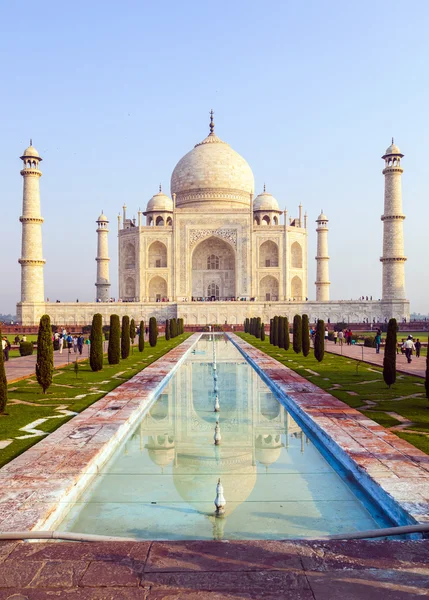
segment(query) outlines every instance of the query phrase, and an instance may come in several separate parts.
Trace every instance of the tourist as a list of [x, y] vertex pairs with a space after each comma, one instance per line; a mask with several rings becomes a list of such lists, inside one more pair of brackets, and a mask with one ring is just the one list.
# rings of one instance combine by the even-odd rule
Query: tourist
[[8, 361], [9, 359], [9, 353], [8, 342], [6, 337], [3, 337], [2, 340], [2, 350], [4, 357], [4, 361]]
[[77, 343], [78, 350], [80, 355], [82, 355], [84, 343], [84, 337], [81, 333], [78, 338]]
[[67, 346], [69, 351], [69, 353], [72, 348], [73, 343], [73, 339], [71, 335], [72, 334], [69, 334], [66, 339], [67, 341]]
[[416, 349], [411, 335], [409, 335], [406, 341], [405, 341], [403, 345], [405, 353], [408, 363], [409, 363], [413, 362], [411, 357], [414, 349], [415, 350]]
[[419, 339], [418, 338], [415, 344], [416, 356], [418, 358], [420, 357], [421, 349], [421, 343]]
[[62, 333], [61, 332], [58, 339], [59, 353], [62, 354], [64, 342], [64, 337]]
[[378, 328], [375, 338], [375, 343], [376, 351], [377, 355], [380, 351], [381, 339], [381, 332]]
[[325, 327], [324, 337], [325, 341], [325, 343], [328, 339], [329, 332], [328, 331], [328, 327]]
[[339, 335], [337, 330], [335, 328], [333, 335], [334, 339], [334, 343], [335, 345], [337, 344], [338, 336]]
[[24, 342], [28, 341], [27, 340], [27, 338], [25, 334], [24, 334], [21, 341]]
[[15, 344], [19, 344], [20, 342], [20, 340], [19, 335], [16, 335], [14, 339]]
[[77, 354], [78, 350], [78, 338], [75, 334], [73, 337], [73, 349], [75, 354]]

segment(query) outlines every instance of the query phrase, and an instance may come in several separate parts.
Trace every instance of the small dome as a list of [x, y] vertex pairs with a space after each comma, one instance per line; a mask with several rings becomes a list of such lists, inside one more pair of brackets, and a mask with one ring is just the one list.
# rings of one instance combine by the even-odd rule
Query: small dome
[[27, 148], [26, 148], [24, 152], [22, 157], [31, 157], [40, 158], [40, 156], [37, 150], [31, 145]]
[[161, 190], [151, 198], [148, 202], [146, 212], [157, 211], [164, 211], [173, 212], [173, 201], [165, 194]]
[[403, 155], [400, 150], [398, 146], [394, 144], [394, 141], [392, 137], [392, 144], [387, 148], [383, 158], [387, 156], [394, 155], [398, 155], [402, 157]]
[[100, 213], [102, 214], [98, 217], [97, 222], [108, 222], [108, 220], [106, 216], [105, 217], [104, 213]]
[[258, 195], [255, 199], [253, 203], [253, 210], [256, 211], [260, 210], [271, 211], [279, 211], [279, 207], [278, 202], [272, 195], [268, 193], [264, 190], [264, 192]]
[[327, 216], [323, 213], [323, 209], [322, 211], [318, 217], [317, 219], [317, 223], [319, 221], [328, 221], [328, 220]]

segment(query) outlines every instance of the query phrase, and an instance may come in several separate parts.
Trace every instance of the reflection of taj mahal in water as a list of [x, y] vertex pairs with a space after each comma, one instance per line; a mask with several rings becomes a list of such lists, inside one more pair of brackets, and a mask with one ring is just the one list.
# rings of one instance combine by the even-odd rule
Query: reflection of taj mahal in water
[[22, 175], [24, 180], [22, 224], [21, 301], [17, 308], [18, 320], [25, 324], [36, 324], [43, 313], [48, 313], [56, 324], [87, 324], [95, 312], [100, 312], [107, 324], [110, 314], [128, 315], [138, 321], [155, 315], [162, 323], [166, 318], [181, 317], [186, 324], [241, 323], [249, 316], [260, 316], [265, 323], [276, 314], [285, 314], [291, 319], [296, 313], [307, 313], [312, 321], [321, 318], [335, 322], [381, 321], [394, 316], [401, 320], [409, 317], [409, 303], [405, 297], [402, 199], [401, 186], [401, 151], [392, 143], [384, 154], [385, 196], [383, 220], [382, 293], [381, 301], [330, 301], [328, 237], [328, 218], [322, 211], [317, 218], [317, 271], [315, 285], [315, 301], [311, 300], [308, 286], [307, 217], [300, 204], [297, 216], [291, 216], [265, 188], [256, 197], [254, 176], [246, 160], [215, 134], [212, 113], [209, 134], [178, 162], [171, 175], [171, 198], [160, 189], [148, 202], [145, 211], [138, 210], [137, 219], [128, 217], [125, 203], [122, 216], [118, 216], [119, 302], [111, 303], [108, 243], [109, 221], [103, 213], [97, 220], [97, 252], [96, 303], [46, 303], [44, 292], [44, 273], [39, 186], [41, 157], [32, 145], [24, 151]]

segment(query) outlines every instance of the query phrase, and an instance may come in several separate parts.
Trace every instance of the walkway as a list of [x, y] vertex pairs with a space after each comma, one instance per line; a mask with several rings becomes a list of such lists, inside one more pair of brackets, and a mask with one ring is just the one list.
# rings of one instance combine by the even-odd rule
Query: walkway
[[[11, 359], [5, 363], [7, 382], [12, 383], [31, 376], [35, 374], [35, 367], [37, 355], [37, 351], [35, 349], [33, 355], [14, 358]], [[68, 349], [64, 349], [62, 353], [58, 351], [54, 351], [54, 368], [57, 369], [66, 366], [71, 362], [75, 362], [76, 354], [72, 351], [69, 355]], [[79, 360], [84, 360], [88, 358], [89, 350], [89, 346], [85, 346], [83, 353]], [[104, 352], [107, 352], [108, 342], [104, 342]]]
[[[325, 341], [325, 351], [349, 357], [353, 359], [362, 360], [371, 364], [381, 367], [383, 366], [384, 352], [384, 348], [381, 349], [379, 354], [377, 354], [375, 348], [371, 348], [360, 345], [354, 345], [348, 346], [344, 344], [342, 346], [331, 341]], [[412, 362], [408, 365], [405, 355], [397, 354], [397, 371], [403, 373], [420, 377], [425, 377], [426, 363], [426, 355], [419, 358], [413, 357]]]
[[54, 598], [66, 598], [70, 600], [239, 600], [369, 600], [408, 600], [429, 596], [429, 540], [415, 541], [344, 541], [317, 542], [307, 541], [233, 541], [229, 542], [207, 541], [169, 542], [38, 543], [0, 542], [0, 600], [46, 600]]

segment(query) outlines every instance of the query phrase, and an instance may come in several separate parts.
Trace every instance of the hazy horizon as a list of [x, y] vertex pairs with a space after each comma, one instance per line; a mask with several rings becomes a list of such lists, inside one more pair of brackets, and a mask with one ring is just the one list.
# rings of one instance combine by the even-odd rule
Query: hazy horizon
[[300, 202], [308, 213], [309, 299], [315, 299], [316, 218], [322, 208], [329, 218], [329, 240], [331, 299], [349, 299], [363, 296], [381, 297], [382, 222], [384, 181], [382, 156], [393, 138], [403, 153], [403, 199], [407, 292], [412, 311], [427, 314], [425, 241], [429, 215], [425, 151], [429, 132], [428, 35], [429, 4], [420, 0], [406, 5], [395, 0], [348, 5], [341, 2], [296, 4], [290, 2], [220, 1], [213, 6], [194, 1], [154, 3], [125, 0], [120, 4], [76, 1], [71, 6], [48, 1], [33, 5], [6, 4], [0, 29], [2, 142], [0, 149], [2, 172], [2, 209], [0, 313], [14, 313], [20, 297], [20, 275], [22, 184], [20, 156], [31, 139], [42, 157], [41, 204], [45, 266], [45, 296], [54, 302], [95, 299], [96, 253], [96, 220], [102, 209], [110, 220], [109, 248], [112, 296], [117, 297], [117, 217], [125, 201], [130, 217], [143, 210], [160, 183], [169, 194], [170, 176], [179, 159], [207, 135], [210, 109], [215, 111], [216, 133], [247, 160], [255, 175], [255, 196], [266, 186], [290, 216], [297, 216]]

